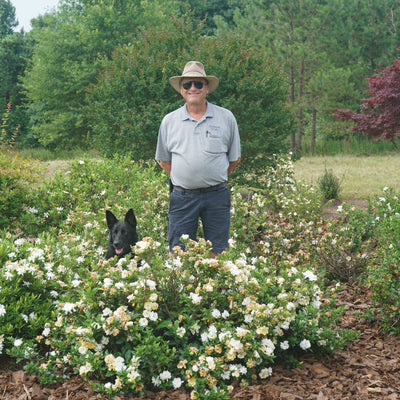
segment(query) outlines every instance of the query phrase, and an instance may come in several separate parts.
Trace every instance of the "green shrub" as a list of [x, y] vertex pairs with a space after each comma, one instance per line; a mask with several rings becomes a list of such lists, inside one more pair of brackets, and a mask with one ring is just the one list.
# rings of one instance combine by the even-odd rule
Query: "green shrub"
[[[104, 219], [105, 209], [111, 209], [118, 214], [124, 215], [128, 209], [132, 207], [137, 215], [143, 216], [143, 222], [140, 226], [143, 235], [151, 235], [153, 229], [162, 229], [166, 216], [168, 198], [167, 181], [156, 164], [144, 165], [132, 161], [129, 155], [121, 156], [116, 155], [114, 158], [101, 160], [97, 159], [86, 159], [76, 160], [70, 163], [70, 172], [57, 174], [46, 184], [35, 189], [31, 192], [29, 213], [25, 215], [20, 227], [28, 234], [36, 235], [43, 231], [59, 228], [66, 222], [69, 230], [74, 230], [78, 232], [82, 230], [82, 219], [95, 218], [98, 222]], [[152, 212], [151, 205], [164, 212], [159, 213], [160, 219], [157, 225], [150, 226], [154, 222], [151, 218], [147, 224], [145, 215]], [[153, 198], [154, 204], [149, 202], [149, 196]]]
[[0, 229], [9, 228], [13, 220], [20, 217], [23, 212], [24, 207], [28, 202], [28, 189], [27, 185], [35, 181], [37, 177], [35, 173], [38, 171], [37, 165], [31, 160], [22, 157], [13, 150], [16, 136], [18, 132], [18, 127], [13, 133], [7, 132], [7, 127], [10, 111], [11, 113], [11, 105], [8, 104], [6, 111], [3, 115], [1, 121], [0, 148]]
[[318, 185], [322, 193], [325, 200], [331, 200], [338, 199], [340, 193], [342, 189], [340, 179], [334, 174], [332, 170], [325, 169], [324, 174], [318, 178]]
[[376, 222], [372, 207], [365, 211], [346, 204], [339, 206], [340, 217], [334, 221], [330, 221], [327, 226], [324, 233], [313, 247], [315, 252], [316, 262], [326, 274], [326, 278], [330, 281], [337, 281], [353, 283], [359, 281], [366, 269], [367, 265], [375, 258], [373, 253], [376, 242]]
[[[155, 390], [185, 387], [200, 399], [228, 398], [232, 381], [239, 380], [242, 384], [250, 384], [271, 374], [273, 364], [277, 361], [296, 356], [312, 348], [316, 351], [331, 351], [341, 347], [350, 336], [330, 327], [344, 308], [337, 308], [335, 304], [322, 302], [322, 295], [315, 272], [306, 266], [295, 268], [280, 264], [272, 265], [267, 258], [240, 255], [233, 249], [217, 260], [206, 258], [211, 246], [201, 240], [197, 243], [188, 241], [185, 253], [180, 251], [175, 259], [168, 259], [164, 246], [153, 239], [145, 238], [135, 246], [135, 252], [141, 260], [104, 261], [87, 251], [90, 247], [81, 246], [84, 255], [79, 262], [72, 255], [62, 262], [62, 273], [56, 284], [70, 288], [59, 296], [56, 314], [47, 323], [40, 339], [50, 345], [52, 350], [46, 356], [47, 361], [29, 365], [30, 370], [43, 375], [42, 379], [49, 379], [57, 369], [79, 374], [88, 379], [103, 377], [103, 382], [96, 385], [98, 391], [111, 393], [141, 393], [147, 389]], [[44, 258], [50, 257], [58, 247], [55, 243], [47, 247]], [[21, 349], [14, 346], [8, 352], [18, 355]], [[55, 260], [52, 271], [60, 270], [61, 265]], [[64, 247], [74, 243], [64, 236]], [[61, 261], [65, 257], [56, 256]]]
[[[242, 182], [248, 182], [250, 178], [262, 174], [271, 160], [266, 156], [287, 151], [288, 147], [287, 136], [291, 128], [292, 118], [286, 107], [287, 89], [279, 67], [274, 60], [245, 40], [232, 35], [211, 38], [202, 36], [200, 27], [194, 28], [190, 17], [179, 21], [174, 21], [174, 26], [166, 28], [156, 26], [141, 33], [136, 41], [130, 45], [118, 48], [107, 65], [97, 84], [91, 87], [88, 94], [86, 110], [88, 119], [92, 124], [94, 141], [102, 154], [109, 157], [116, 153], [125, 154], [130, 152], [135, 160], [145, 160], [154, 158], [158, 130], [162, 119], [166, 114], [182, 105], [182, 98], [169, 84], [169, 77], [180, 74], [186, 62], [195, 59], [203, 62], [207, 72], [219, 76], [220, 82], [219, 89], [209, 96], [210, 101], [231, 110], [237, 119], [242, 143], [242, 162], [233, 175]], [[257, 179], [252, 184], [257, 185]]]
[[377, 309], [382, 320], [384, 329], [391, 333], [400, 334], [400, 300], [399, 296], [400, 290], [400, 222], [399, 218], [400, 212], [400, 199], [392, 190], [385, 188], [382, 196], [377, 196], [372, 204], [375, 210], [375, 215], [377, 226], [377, 237], [378, 239], [377, 254], [375, 262], [370, 264], [367, 271], [366, 278], [368, 284], [373, 294], [372, 298], [373, 302]]
[[[307, 254], [302, 246], [314, 223], [294, 214], [294, 203], [275, 214], [270, 213], [271, 200], [266, 195], [256, 194], [249, 200], [233, 189], [232, 236], [230, 249], [216, 259], [209, 259], [210, 244], [201, 239], [197, 243], [188, 241], [186, 250], [178, 252], [175, 258], [169, 259], [165, 228], [168, 203], [168, 181], [156, 165], [137, 164], [125, 156], [104, 160], [82, 160], [71, 163], [71, 173], [59, 175], [33, 192], [35, 212], [31, 212], [25, 226], [31, 226], [29, 239], [4, 234], [0, 246], [0, 351], [25, 361], [27, 370], [38, 375], [41, 382], [46, 384], [78, 374], [94, 383], [96, 390], [114, 395], [119, 392], [139, 394], [147, 390], [186, 388], [197, 399], [227, 399], [234, 381], [246, 386], [270, 375], [275, 362], [294, 362], [305, 350], [325, 353], [338, 349], [355, 335], [337, 330], [337, 320], [344, 308], [337, 307], [330, 292], [323, 293], [324, 284]], [[137, 216], [140, 241], [134, 248], [137, 258], [104, 260], [107, 237], [104, 209], [108, 208], [123, 216], [129, 207], [133, 207]], [[281, 179], [286, 180], [288, 168], [281, 161]]]

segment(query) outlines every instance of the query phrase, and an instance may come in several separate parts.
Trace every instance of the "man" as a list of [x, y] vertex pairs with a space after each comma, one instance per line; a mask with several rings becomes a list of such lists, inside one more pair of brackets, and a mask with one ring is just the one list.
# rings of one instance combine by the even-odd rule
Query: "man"
[[228, 247], [230, 220], [230, 194], [227, 184], [228, 176], [240, 161], [240, 139], [236, 121], [232, 113], [228, 110], [210, 103], [206, 99], [206, 95], [216, 90], [219, 84], [218, 78], [214, 76], [207, 76], [203, 64], [197, 61], [190, 61], [185, 65], [182, 75], [169, 78], [171, 85], [182, 95], [186, 102], [182, 107], [168, 114], [163, 118], [159, 130], [156, 157], [161, 166], [170, 177], [172, 187], [168, 218], [168, 238], [171, 255], [175, 246], [181, 245], [180, 238], [185, 234], [195, 241], [200, 217], [202, 221], [204, 237], [212, 243], [210, 257], [214, 257]]

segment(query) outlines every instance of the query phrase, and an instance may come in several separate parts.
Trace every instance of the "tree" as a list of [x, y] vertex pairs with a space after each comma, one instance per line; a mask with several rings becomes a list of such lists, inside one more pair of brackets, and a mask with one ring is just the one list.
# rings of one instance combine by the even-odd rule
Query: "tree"
[[[311, 140], [317, 136], [317, 126], [322, 133], [328, 131], [333, 125], [332, 111], [339, 104], [349, 106], [360, 102], [360, 95], [353, 89], [362, 85], [361, 75], [367, 76], [394, 51], [399, 40], [400, 0], [383, 0], [379, 2], [355, 0], [249, 0], [244, 13], [236, 13], [234, 20], [238, 36], [246, 35], [254, 39], [257, 46], [270, 52], [278, 61], [285, 72], [290, 89], [288, 100], [290, 106], [297, 118], [297, 129], [289, 133], [292, 150], [297, 151], [302, 147], [302, 135], [311, 131]], [[217, 18], [217, 34], [233, 28]]]
[[233, 22], [233, 18], [235, 11], [242, 12], [249, 0], [178, 0], [181, 2], [189, 5], [191, 10], [193, 10], [194, 22], [197, 23], [197, 21], [204, 20], [204, 33], [208, 35], [212, 35], [215, 33], [216, 25], [215, 21], [216, 17], [222, 18], [227, 24], [231, 25]]
[[16, 19], [16, 11], [14, 6], [12, 5], [10, 0], [0, 0], [0, 38], [3, 38], [13, 33], [14, 28], [18, 25], [18, 21]]
[[268, 155], [277, 154], [288, 150], [287, 133], [292, 127], [291, 115], [286, 107], [287, 89], [284, 78], [275, 62], [265, 53], [253, 48], [244, 38], [239, 38], [231, 34], [212, 38], [202, 36], [201, 26], [194, 27], [191, 19], [187, 17], [174, 20], [174, 26], [167, 28], [153, 27], [141, 32], [137, 40], [132, 44], [119, 47], [101, 75], [96, 85], [92, 85], [87, 98], [87, 119], [91, 122], [93, 141], [106, 156], [111, 156], [116, 153], [130, 153], [135, 160], [153, 159], [156, 145], [158, 129], [164, 115], [182, 105], [182, 97], [170, 86], [168, 78], [180, 72], [187, 61], [195, 59], [204, 62], [207, 72], [219, 77], [220, 83], [219, 89], [209, 97], [210, 101], [231, 110], [237, 119], [242, 143], [242, 162], [237, 171], [247, 183], [254, 184], [258, 176], [262, 176], [269, 162]]
[[3, 104], [7, 104], [13, 100], [11, 98], [15, 96], [18, 89], [16, 87], [18, 76], [23, 73], [26, 63], [23, 57], [26, 56], [25, 49], [25, 40], [23, 34], [19, 33], [15, 33], [4, 38], [0, 39], [0, 73], [1, 77], [0, 96]]
[[24, 105], [24, 97], [22, 93], [19, 79], [23, 74], [27, 65], [27, 61], [31, 54], [32, 44], [27, 38], [25, 34], [21, 31], [12, 34], [0, 39], [0, 74], [1, 78], [0, 91], [0, 101], [3, 106], [10, 102], [12, 106], [9, 119], [9, 127], [12, 132], [16, 126], [20, 126], [18, 134], [17, 141], [25, 141], [28, 130], [29, 120]]
[[131, 0], [64, 0], [56, 11], [48, 14], [34, 23], [31, 35], [36, 42], [33, 55], [24, 77], [23, 82], [29, 104], [29, 111], [32, 117], [33, 129], [42, 145], [54, 148], [58, 146], [65, 147], [81, 146], [86, 144], [90, 128], [82, 110], [84, 104], [86, 91], [90, 83], [94, 82], [104, 63], [112, 54], [115, 47], [135, 40], [137, 28], [149, 23], [159, 27], [164, 23], [166, 12], [174, 13], [173, 2], [163, 1], [142, 2]]
[[397, 149], [398, 147], [397, 142], [400, 136], [400, 58], [398, 58], [393, 65], [383, 68], [381, 72], [374, 75], [368, 78], [368, 97], [364, 99], [360, 107], [359, 113], [348, 110], [337, 110], [336, 117], [341, 119], [353, 121], [357, 123], [352, 127], [353, 131], [369, 135], [377, 140], [384, 140], [392, 142]]

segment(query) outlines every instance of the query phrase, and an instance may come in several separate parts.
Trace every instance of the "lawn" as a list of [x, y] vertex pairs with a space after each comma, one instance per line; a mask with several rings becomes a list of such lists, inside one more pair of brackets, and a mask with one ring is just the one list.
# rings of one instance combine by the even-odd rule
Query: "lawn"
[[400, 155], [383, 155], [363, 156], [341, 155], [334, 156], [313, 156], [303, 157], [295, 163], [295, 175], [297, 179], [301, 179], [310, 184], [317, 186], [319, 177], [324, 174], [325, 169], [332, 172], [341, 180], [342, 186], [342, 190], [340, 198], [345, 200], [366, 199], [382, 192], [383, 187], [391, 187], [398, 193], [400, 189], [400, 180], [399, 176], [400, 164]]

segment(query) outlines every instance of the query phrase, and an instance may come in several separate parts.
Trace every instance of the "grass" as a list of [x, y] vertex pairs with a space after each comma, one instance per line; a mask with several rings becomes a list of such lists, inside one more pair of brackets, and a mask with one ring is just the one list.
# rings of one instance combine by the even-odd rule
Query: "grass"
[[346, 200], [363, 199], [367, 199], [381, 193], [384, 187], [392, 187], [396, 192], [400, 192], [400, 181], [399, 177], [400, 163], [400, 155], [395, 154], [385, 155], [359, 156], [341, 154], [333, 156], [309, 156], [303, 157], [295, 163], [295, 173], [296, 179], [300, 179], [310, 184], [318, 186], [318, 178], [324, 174], [325, 169], [330, 170], [341, 180], [342, 188], [340, 198]]
[[[295, 177], [315, 186], [318, 186], [318, 179], [324, 174], [325, 170], [331, 171], [341, 182], [340, 200], [354, 200], [359, 199], [366, 200], [381, 193], [384, 187], [392, 187], [396, 192], [400, 192], [400, 181], [398, 174], [400, 167], [400, 154], [384, 151], [380, 154], [375, 154], [371, 152], [361, 155], [363, 148], [360, 144], [369, 145], [368, 141], [364, 140], [357, 144], [353, 154], [343, 153], [331, 155], [304, 156], [295, 163]], [[21, 155], [45, 161], [53, 161], [49, 164], [46, 176], [52, 175], [53, 171], [63, 167], [69, 160], [85, 156], [91, 158], [99, 158], [98, 152], [93, 150], [87, 151], [77, 149], [70, 151], [53, 151], [40, 148], [36, 149], [18, 149]], [[378, 144], [374, 143], [374, 152]], [[387, 142], [380, 146], [388, 145]]]
[[15, 150], [24, 157], [36, 159], [43, 161], [68, 160], [75, 159], [81, 157], [96, 158], [100, 157], [98, 151], [94, 150], [72, 149], [74, 150], [58, 150], [56, 151], [48, 149], [40, 148], [20, 148], [16, 147]]

